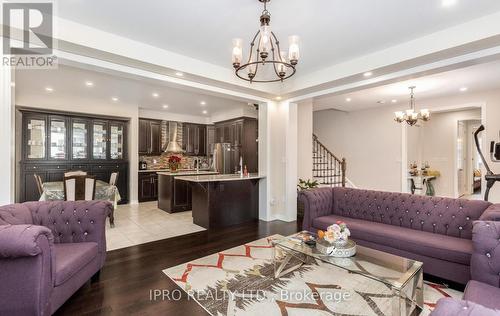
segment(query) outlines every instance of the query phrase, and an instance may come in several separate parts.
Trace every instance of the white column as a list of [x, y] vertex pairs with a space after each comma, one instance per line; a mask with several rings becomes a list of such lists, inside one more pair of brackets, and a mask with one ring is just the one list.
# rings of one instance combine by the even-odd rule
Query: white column
[[0, 156], [0, 206], [14, 202], [15, 184], [15, 156], [14, 137], [15, 133], [13, 97], [14, 96], [13, 89], [11, 82], [13, 79], [13, 73], [12, 69], [8, 67], [0, 66], [0, 136], [0, 148], [2, 148], [2, 152]]
[[277, 220], [292, 221], [296, 220], [296, 191], [297, 169], [297, 104], [292, 104], [288, 102], [269, 102], [259, 105], [259, 172], [266, 177], [260, 183], [260, 201], [259, 218], [266, 221]]
[[313, 132], [313, 104], [312, 100], [298, 103], [297, 116], [297, 132], [298, 136], [297, 140], [298, 148], [297, 155], [298, 159], [297, 164], [298, 179], [312, 179], [313, 175], [313, 154], [312, 156], [313, 146], [312, 138]]

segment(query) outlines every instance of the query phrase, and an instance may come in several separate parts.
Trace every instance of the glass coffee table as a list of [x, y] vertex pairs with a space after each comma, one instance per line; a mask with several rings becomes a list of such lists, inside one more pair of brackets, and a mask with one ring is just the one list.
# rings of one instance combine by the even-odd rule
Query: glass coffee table
[[390, 289], [390, 295], [392, 315], [419, 315], [423, 308], [423, 263], [365, 247], [357, 246], [357, 252], [355, 256], [347, 258], [338, 258], [325, 255], [321, 253], [313, 246], [309, 246], [304, 243], [300, 244], [287, 237], [273, 240], [274, 248], [274, 268], [275, 278], [280, 278], [304, 265], [316, 260], [331, 266], [332, 269], [346, 269], [349, 275], [356, 275], [365, 278], [371, 282], [379, 283]]

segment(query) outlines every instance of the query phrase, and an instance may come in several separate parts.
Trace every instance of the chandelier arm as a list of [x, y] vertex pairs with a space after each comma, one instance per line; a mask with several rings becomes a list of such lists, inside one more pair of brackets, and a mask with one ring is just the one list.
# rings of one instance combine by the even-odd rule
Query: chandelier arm
[[[275, 49], [274, 47], [272, 38], [271, 37], [270, 44], [271, 42], [272, 59], [274, 61], [276, 61], [275, 54]], [[276, 68], [276, 63], [273, 63], [273, 68], [275, 73], [278, 78], [281, 78]], [[276, 44], [278, 48], [278, 55], [281, 56], [280, 52], [279, 51], [279, 46], [277, 42]], [[281, 58], [280, 56], [280, 60], [281, 62]], [[273, 34], [272, 31], [271, 34]]]
[[247, 63], [248, 64], [253, 60], [251, 59], [253, 55], [253, 49], [255, 45], [255, 41], [260, 32], [259, 30], [255, 35], [250, 45], [250, 52], [249, 57]]

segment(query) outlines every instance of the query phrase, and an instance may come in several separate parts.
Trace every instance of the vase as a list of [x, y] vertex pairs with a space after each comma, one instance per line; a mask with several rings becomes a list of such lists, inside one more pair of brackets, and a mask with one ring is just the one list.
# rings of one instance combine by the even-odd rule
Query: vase
[[170, 166], [170, 172], [174, 173], [177, 172], [178, 168], [177, 170], [177, 166], [172, 166], [174, 165]]

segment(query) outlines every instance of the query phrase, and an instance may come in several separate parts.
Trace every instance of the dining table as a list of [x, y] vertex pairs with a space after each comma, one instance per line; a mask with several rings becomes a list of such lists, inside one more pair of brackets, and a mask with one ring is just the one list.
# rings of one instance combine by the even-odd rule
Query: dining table
[[[113, 205], [113, 211], [110, 217], [110, 223], [113, 228], [114, 226], [114, 211], [117, 207], [118, 203], [121, 199], [119, 191], [117, 187], [106, 182], [101, 180], [96, 180], [95, 196], [95, 200], [103, 200], [111, 202]], [[42, 184], [43, 191], [40, 197], [39, 201], [52, 201], [63, 200], [65, 199], [64, 186], [64, 181], [56, 181], [54, 182], [46, 182]]]

